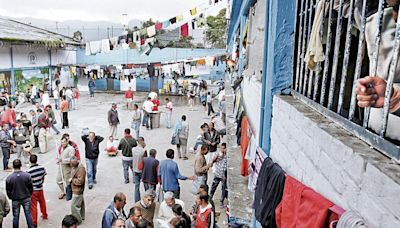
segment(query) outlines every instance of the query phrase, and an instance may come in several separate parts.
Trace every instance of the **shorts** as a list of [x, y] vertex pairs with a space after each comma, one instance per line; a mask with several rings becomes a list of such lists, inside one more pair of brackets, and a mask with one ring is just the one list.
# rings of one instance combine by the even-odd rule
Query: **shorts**
[[125, 100], [129, 103], [130, 103], [134, 100], [132, 98], [128, 98]]

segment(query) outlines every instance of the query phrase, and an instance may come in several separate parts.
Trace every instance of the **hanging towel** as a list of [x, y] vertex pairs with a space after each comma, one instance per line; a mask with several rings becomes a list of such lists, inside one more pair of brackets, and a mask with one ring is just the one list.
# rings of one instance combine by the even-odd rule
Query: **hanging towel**
[[148, 37], [152, 37], [156, 35], [156, 30], [155, 25], [148, 27], [147, 30], [147, 35]]
[[354, 211], [347, 211], [343, 214], [342, 214], [337, 224], [336, 228], [366, 228], [368, 227], [367, 224], [364, 219], [360, 214]]
[[93, 55], [97, 54], [101, 52], [101, 46], [102, 42], [100, 41], [91, 41], [90, 44], [90, 51], [92, 55]]
[[147, 34], [147, 30], [148, 29], [144, 28], [140, 30], [140, 37], [145, 37]]
[[170, 26], [170, 22], [168, 19], [166, 22], [165, 20], [162, 24], [162, 26], [164, 29]]
[[[318, 70], [317, 68], [317, 64], [325, 60], [324, 52], [322, 43], [322, 39], [320, 35], [320, 30], [322, 22], [322, 18], [324, 17], [323, 6], [322, 1], [319, 1], [315, 14], [314, 20], [311, 32], [310, 38], [305, 57], [305, 61], [309, 69], [314, 71]], [[329, 7], [324, 7], [327, 8]]]
[[112, 49], [116, 49], [116, 48], [118, 44], [118, 37], [112, 37], [111, 39], [110, 37], [110, 41], [112, 48]]
[[193, 16], [197, 14], [197, 8], [194, 8], [190, 10], [190, 14]]
[[110, 43], [109, 39], [104, 39], [102, 40], [101, 41], [101, 53], [109, 53], [110, 51]]
[[159, 22], [155, 24], [155, 28], [157, 31], [162, 29], [163, 27], [163, 23]]
[[175, 24], [177, 22], [177, 18], [175, 17], [173, 18], [172, 18], [169, 20], [170, 24]]
[[140, 41], [140, 33], [141, 32], [137, 31], [133, 33], [133, 42], [137, 42]]
[[179, 22], [183, 21], [183, 15], [179, 15], [176, 17], [176, 21]]
[[200, 65], [205, 65], [206, 64], [206, 60], [204, 59], [199, 59], [198, 61], [197, 59], [197, 64]]
[[188, 23], [186, 23], [182, 25], [180, 29], [181, 35], [183, 37], [188, 37], [189, 35], [189, 28]]
[[90, 44], [89, 42], [86, 42], [85, 49], [85, 54], [87, 55], [91, 55]]

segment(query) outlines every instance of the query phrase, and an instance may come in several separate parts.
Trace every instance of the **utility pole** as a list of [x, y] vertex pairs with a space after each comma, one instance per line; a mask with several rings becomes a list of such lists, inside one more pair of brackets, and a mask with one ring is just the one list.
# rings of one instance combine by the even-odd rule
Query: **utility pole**
[[58, 33], [59, 32], [58, 27], [58, 22], [56, 20], [55, 24], [56, 22], [56, 32]]

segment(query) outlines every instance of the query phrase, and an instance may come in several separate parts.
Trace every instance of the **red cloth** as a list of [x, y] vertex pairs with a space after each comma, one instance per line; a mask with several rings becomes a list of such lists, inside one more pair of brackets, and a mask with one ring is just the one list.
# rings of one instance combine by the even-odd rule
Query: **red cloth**
[[[71, 141], [69, 141], [69, 145], [70, 145], [74, 148], [75, 152], [75, 156], [79, 161], [80, 159], [80, 154], [78, 146], [75, 142]], [[58, 155], [61, 155], [61, 152], [62, 146], [59, 146], [58, 151]]]
[[156, 30], [161, 30], [163, 26], [163, 23], [159, 22], [160, 23], [156, 23], [155, 26]]
[[183, 37], [188, 37], [189, 35], [189, 28], [188, 23], [183, 24], [180, 28], [182, 38]]
[[1, 124], [9, 124], [13, 127], [17, 126], [16, 125], [16, 115], [15, 110], [11, 109], [7, 109], [7, 110], [2, 112], [1, 119]]
[[129, 91], [129, 90], [125, 92], [125, 98], [128, 99], [133, 99], [133, 91]]
[[43, 190], [39, 190], [41, 191], [33, 191], [33, 192], [31, 196], [31, 212], [32, 216], [33, 224], [37, 225], [38, 224], [37, 213], [38, 215], [37, 204], [38, 202], [40, 206], [40, 210], [42, 214], [43, 219], [48, 219], [48, 216], [46, 208], [46, 203]]
[[329, 208], [333, 206], [334, 204], [310, 188], [304, 185], [292, 177], [286, 176], [284, 191], [281, 203], [278, 206], [276, 210], [276, 221], [278, 228], [322, 228], [327, 227], [329, 215]]
[[154, 105], [152, 109], [152, 111], [158, 111], [158, 106], [160, 105], [160, 101], [157, 99], [153, 99], [152, 102]]
[[[211, 207], [206, 209], [202, 214], [199, 205], [196, 221], [196, 228], [200, 228], [211, 227], [208, 220], [209, 216], [211, 216], [212, 210], [212, 208]], [[214, 227], [213, 225], [212, 227]]]
[[249, 127], [249, 124], [247, 116], [245, 116], [242, 118], [241, 127], [241, 136], [240, 143], [242, 154], [241, 173], [242, 176], [248, 176], [249, 174], [248, 169], [249, 165], [249, 161], [246, 159], [245, 158], [248, 146], [250, 142], [250, 136], [248, 136], [247, 131]]
[[145, 39], [141, 39], [140, 42], [141, 45], [144, 45], [145, 43]]
[[79, 97], [79, 90], [75, 88], [74, 87], [73, 94], [74, 99], [78, 99]]

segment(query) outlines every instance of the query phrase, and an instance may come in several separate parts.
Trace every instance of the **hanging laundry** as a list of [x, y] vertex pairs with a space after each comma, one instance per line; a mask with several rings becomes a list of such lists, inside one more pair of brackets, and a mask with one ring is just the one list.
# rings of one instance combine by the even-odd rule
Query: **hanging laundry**
[[170, 24], [175, 24], [177, 22], [177, 18], [175, 17], [173, 18], [172, 18], [169, 20]]
[[[257, 184], [255, 191], [254, 201], [255, 215], [257, 221], [261, 223], [264, 228], [276, 228], [277, 226], [275, 219], [275, 211], [278, 205], [281, 201], [285, 186], [285, 173], [282, 169], [278, 164], [273, 162], [269, 157], [264, 160], [258, 177]], [[295, 226], [284, 226], [287, 227], [297, 227]]]
[[168, 21], [164, 21], [162, 24], [162, 26], [164, 29], [170, 26], [170, 20], [166, 20]]
[[148, 29], [144, 28], [140, 30], [140, 37], [145, 37], [147, 34], [147, 30]]
[[[310, 188], [304, 185], [292, 177], [286, 175], [285, 185], [282, 200], [276, 210], [276, 221], [278, 228], [295, 227], [309, 227], [314, 228], [325, 227], [328, 222], [328, 214], [329, 210], [334, 204]], [[257, 217], [258, 222], [263, 218]]]
[[110, 41], [108, 39], [104, 39], [102, 40], [101, 41], [101, 53], [109, 53], [110, 51]]
[[205, 58], [206, 64], [206, 66], [212, 67], [214, 64], [214, 60], [215, 58], [211, 56], [209, 56]]
[[91, 41], [90, 44], [90, 51], [92, 55], [93, 55], [97, 54], [101, 52], [101, 41]]
[[204, 59], [199, 59], [198, 61], [197, 59], [197, 64], [200, 65], [205, 65], [206, 64], [206, 60]]
[[156, 30], [155, 25], [148, 27], [147, 30], [147, 35], [148, 37], [152, 37], [156, 35]]
[[196, 24], [194, 19], [191, 23], [192, 29], [193, 31], [195, 28], [195, 26]]
[[110, 38], [110, 50], [116, 49], [118, 45], [118, 37], [114, 37]]
[[183, 21], [183, 15], [179, 15], [176, 17], [176, 21], [179, 22]]
[[163, 23], [159, 22], [155, 24], [155, 28], [157, 31], [162, 29], [163, 27]]
[[129, 42], [129, 47], [130, 49], [134, 49], [137, 48], [136, 42], [131, 42], [130, 44]]
[[118, 37], [118, 44], [122, 45], [123, 43], [127, 43], [127, 35], [122, 35]]
[[145, 43], [145, 39], [141, 39], [140, 42], [141, 45], [144, 45]]
[[198, 27], [202, 27], [206, 25], [206, 21], [205, 17], [203, 13], [201, 13], [197, 19], [196, 22], [197, 23], [196, 26]]
[[193, 16], [197, 14], [197, 8], [194, 8], [190, 10], [190, 14]]
[[183, 24], [180, 28], [180, 32], [182, 37], [188, 37], [189, 35], [189, 30], [188, 23]]
[[[323, 62], [325, 59], [324, 51], [322, 43], [322, 38], [320, 35], [320, 30], [322, 22], [322, 19], [325, 15], [323, 2], [319, 0], [316, 10], [312, 28], [308, 46], [307, 49], [304, 61], [305, 61], [309, 69], [315, 71], [317, 70], [318, 63]], [[324, 7], [327, 9], [330, 7]]]
[[85, 49], [85, 55], [88, 55], [86, 56], [91, 55], [90, 44], [89, 42], [86, 42]]
[[253, 134], [250, 139], [250, 142], [246, 152], [245, 160], [246, 158], [250, 163], [254, 163], [255, 162], [257, 147], [257, 142]]
[[140, 41], [140, 32], [138, 31], [134, 32], [133, 33], [133, 42], [137, 42]]
[[127, 43], [129, 44], [133, 42], [133, 33], [129, 33], [127, 36]]
[[245, 116], [242, 118], [241, 127], [241, 134], [240, 145], [242, 153], [241, 173], [242, 176], [248, 176], [249, 172], [248, 174], [249, 161], [245, 159], [246, 154], [248, 146], [250, 141], [250, 136], [252, 135], [248, 135], [248, 129], [250, 128], [247, 116]]

